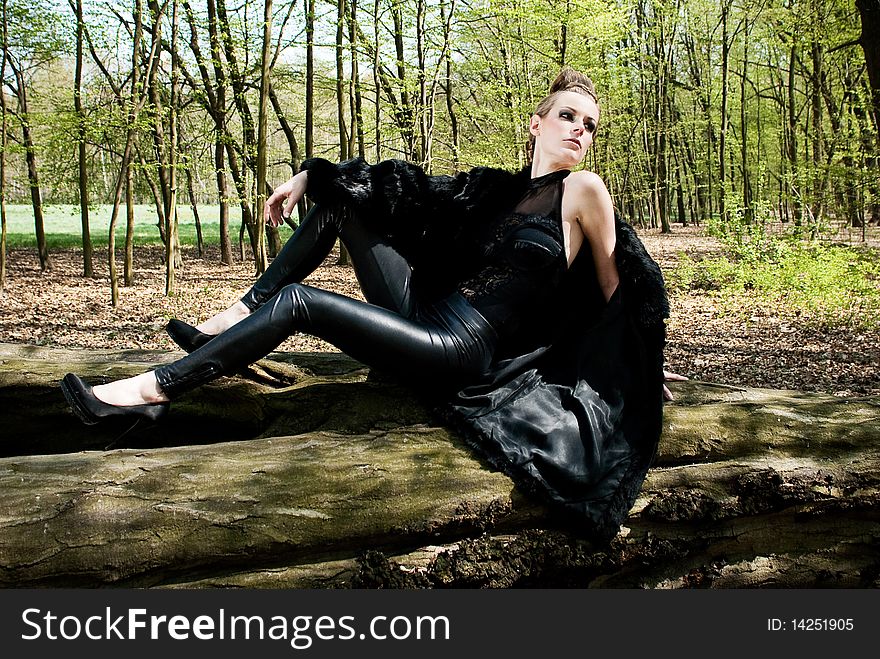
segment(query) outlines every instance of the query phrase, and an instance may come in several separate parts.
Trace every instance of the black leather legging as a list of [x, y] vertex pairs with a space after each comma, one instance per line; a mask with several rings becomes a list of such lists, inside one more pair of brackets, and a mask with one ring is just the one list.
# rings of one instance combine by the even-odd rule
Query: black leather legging
[[[492, 326], [458, 293], [440, 301], [424, 302], [412, 288], [412, 270], [408, 262], [382, 238], [367, 228], [351, 211], [314, 207], [285, 246], [242, 300], [253, 313], [186, 357], [157, 369], [154, 374], [166, 395], [171, 398], [241, 368], [268, 354], [293, 332], [305, 332], [328, 341], [346, 353], [372, 367], [392, 372], [406, 379], [436, 384], [463, 384], [486, 371], [492, 358], [497, 338]], [[325, 260], [338, 236], [348, 250], [366, 302], [298, 283]]]

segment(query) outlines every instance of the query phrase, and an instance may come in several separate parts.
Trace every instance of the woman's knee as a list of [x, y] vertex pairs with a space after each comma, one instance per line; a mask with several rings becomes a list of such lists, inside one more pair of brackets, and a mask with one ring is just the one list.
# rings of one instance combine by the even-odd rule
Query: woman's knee
[[276, 305], [280, 304], [289, 307], [293, 310], [302, 306], [305, 302], [306, 296], [305, 294], [308, 287], [300, 283], [291, 283], [284, 286], [277, 295], [277, 299]]

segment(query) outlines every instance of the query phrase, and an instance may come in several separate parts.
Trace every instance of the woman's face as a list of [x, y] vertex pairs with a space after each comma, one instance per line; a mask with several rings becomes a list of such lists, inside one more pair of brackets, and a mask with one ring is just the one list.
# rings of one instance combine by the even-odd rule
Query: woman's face
[[592, 98], [576, 92], [567, 91], [560, 94], [548, 113], [543, 117], [532, 115], [530, 123], [530, 132], [535, 136], [534, 161], [540, 160], [544, 166], [558, 166], [568, 168], [575, 166], [583, 160], [587, 151], [592, 145], [599, 118], [599, 108]]

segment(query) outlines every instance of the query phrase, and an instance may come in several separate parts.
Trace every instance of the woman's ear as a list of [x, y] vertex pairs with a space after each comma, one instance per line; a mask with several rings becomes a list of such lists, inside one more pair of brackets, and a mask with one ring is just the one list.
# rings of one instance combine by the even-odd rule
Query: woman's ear
[[534, 114], [531, 116], [529, 129], [531, 134], [537, 136], [540, 134], [541, 116]]

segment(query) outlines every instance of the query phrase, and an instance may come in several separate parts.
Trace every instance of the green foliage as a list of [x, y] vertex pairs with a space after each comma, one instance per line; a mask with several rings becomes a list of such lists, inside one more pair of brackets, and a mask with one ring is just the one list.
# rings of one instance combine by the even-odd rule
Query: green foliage
[[26, 69], [32, 66], [36, 66], [53, 59], [61, 53], [69, 50], [73, 41], [70, 23], [57, 7], [52, 4], [32, 3], [25, 0], [8, 0], [6, 9], [8, 22], [7, 29], [10, 57], [14, 58], [18, 66]]
[[[667, 280], [671, 290], [696, 290], [717, 291], [728, 312], [734, 313], [741, 308], [742, 295], [752, 296], [761, 304], [773, 305], [828, 326], [849, 325], [868, 327], [880, 327], [880, 260], [875, 250], [815, 242], [808, 243], [782, 238], [773, 238], [763, 234], [759, 240], [742, 243], [745, 247], [739, 254], [728, 251], [722, 255], [697, 261], [683, 254], [677, 266], [667, 273]], [[762, 246], [760, 256], [756, 248]]]
[[750, 212], [738, 204], [739, 199], [729, 193], [724, 195], [728, 210], [727, 217], [711, 216], [706, 223], [707, 232], [720, 240], [726, 252], [739, 261], [753, 262], [776, 258], [779, 249], [790, 238], [795, 238], [793, 234], [788, 237], [782, 237], [768, 233], [767, 228], [773, 221], [771, 210], [767, 201], [757, 201]]
[[707, 224], [708, 233], [720, 240], [723, 250], [721, 255], [697, 261], [685, 254], [667, 276], [671, 290], [694, 290], [717, 291], [729, 313], [742, 308], [743, 296], [751, 296], [762, 304], [777, 306], [830, 326], [843, 324], [875, 327], [880, 325], [880, 260], [875, 250], [863, 249], [816, 240], [825, 230], [818, 225], [798, 226], [790, 225], [778, 231], [771, 231], [768, 227], [779, 228], [767, 203], [758, 203], [751, 214], [734, 205], [737, 200], [728, 195], [728, 218], [712, 217]]

